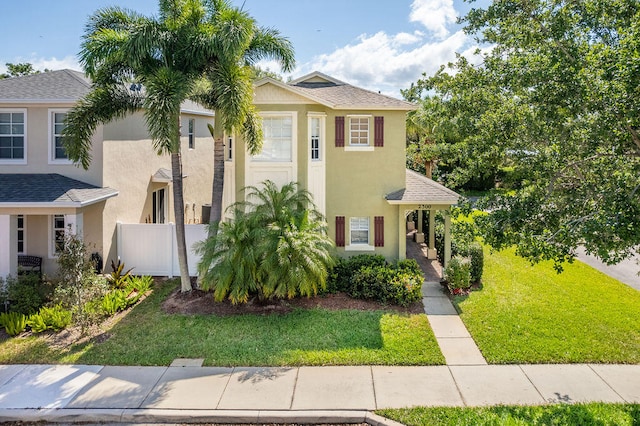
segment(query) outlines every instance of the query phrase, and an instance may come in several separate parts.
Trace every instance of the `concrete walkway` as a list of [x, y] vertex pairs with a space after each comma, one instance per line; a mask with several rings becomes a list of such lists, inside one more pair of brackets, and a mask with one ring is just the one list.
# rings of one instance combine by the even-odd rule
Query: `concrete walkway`
[[86, 365], [0, 365], [0, 422], [14, 421], [166, 423], [200, 422], [217, 423], [280, 423], [293, 421], [300, 423], [370, 422], [372, 409], [418, 406], [481, 406], [501, 404], [532, 404], [599, 401], [620, 403], [627, 402], [640, 403], [640, 365], [500, 365], [399, 367], [373, 366], [303, 367], [296, 368], [142, 367], [122, 367]]

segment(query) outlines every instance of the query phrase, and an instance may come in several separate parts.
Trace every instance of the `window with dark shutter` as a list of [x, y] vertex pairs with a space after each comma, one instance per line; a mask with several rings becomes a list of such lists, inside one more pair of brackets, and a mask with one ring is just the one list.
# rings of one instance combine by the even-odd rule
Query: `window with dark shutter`
[[376, 116], [374, 119], [374, 147], [384, 147], [384, 117], [380, 116]]
[[375, 247], [384, 247], [384, 216], [375, 216], [374, 221], [374, 243]]
[[336, 216], [336, 236], [335, 240], [337, 248], [338, 247], [344, 247], [345, 245], [345, 217], [343, 216]]
[[345, 141], [345, 116], [335, 116], [335, 147], [344, 147]]

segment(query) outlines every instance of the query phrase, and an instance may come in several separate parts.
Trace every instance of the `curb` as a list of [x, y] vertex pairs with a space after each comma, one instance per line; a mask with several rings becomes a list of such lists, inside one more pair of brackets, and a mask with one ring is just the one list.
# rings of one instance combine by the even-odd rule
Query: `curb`
[[292, 423], [305, 424], [366, 423], [372, 426], [402, 426], [402, 424], [368, 411], [346, 410], [301, 410], [297, 411], [257, 410], [219, 410], [159, 409], [0, 409], [0, 423], [7, 422], [39, 422], [62, 423], [105, 423], [109, 424], [120, 423], [136, 424], [165, 423], [195, 424], [200, 423], [235, 424], [253, 424]]

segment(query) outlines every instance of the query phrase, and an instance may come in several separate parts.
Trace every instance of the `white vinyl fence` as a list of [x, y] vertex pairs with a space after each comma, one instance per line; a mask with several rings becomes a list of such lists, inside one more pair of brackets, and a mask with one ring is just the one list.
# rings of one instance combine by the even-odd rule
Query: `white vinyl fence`
[[[127, 268], [131, 267], [135, 268], [133, 272], [137, 275], [143, 275], [166, 276], [171, 277], [180, 275], [178, 260], [175, 227], [174, 223], [164, 224], [129, 224], [117, 223], [117, 254]], [[187, 252], [189, 272], [191, 276], [197, 276], [197, 264], [201, 257], [192, 251], [194, 243], [204, 240], [207, 236], [206, 225], [199, 224], [197, 225], [185, 225]]]

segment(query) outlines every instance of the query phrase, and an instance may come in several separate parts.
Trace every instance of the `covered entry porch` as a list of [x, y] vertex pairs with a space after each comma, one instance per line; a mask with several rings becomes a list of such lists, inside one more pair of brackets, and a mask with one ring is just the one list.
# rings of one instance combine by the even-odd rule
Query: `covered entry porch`
[[428, 234], [424, 237], [428, 248], [428, 257], [435, 257], [435, 215], [437, 211], [442, 211], [444, 215], [444, 267], [451, 258], [451, 225], [450, 208], [458, 202], [460, 195], [433, 180], [411, 170], [406, 169], [406, 187], [388, 194], [385, 198], [389, 204], [397, 206], [399, 219], [398, 240], [399, 245], [398, 258], [404, 260], [407, 256], [407, 218], [409, 214], [418, 211], [418, 220], [417, 233], [422, 235], [422, 215], [426, 212], [428, 216]]

